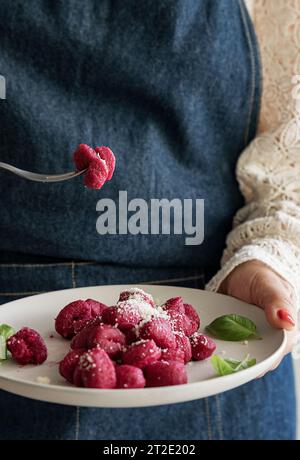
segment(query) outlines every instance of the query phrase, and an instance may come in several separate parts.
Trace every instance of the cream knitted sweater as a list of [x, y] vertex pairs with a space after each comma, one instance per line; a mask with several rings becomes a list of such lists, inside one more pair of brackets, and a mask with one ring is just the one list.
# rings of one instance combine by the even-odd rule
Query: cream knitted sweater
[[237, 178], [246, 203], [244, 207], [238, 211], [234, 219], [232, 231], [228, 235], [226, 246], [221, 263], [222, 268], [207, 285], [207, 289], [216, 291], [224, 278], [238, 265], [246, 261], [257, 259], [265, 263], [290, 282], [294, 287], [300, 300], [300, 0], [244, 0], [253, 20], [260, 47], [263, 75], [263, 88], [260, 118], [257, 136], [240, 156], [237, 166]]

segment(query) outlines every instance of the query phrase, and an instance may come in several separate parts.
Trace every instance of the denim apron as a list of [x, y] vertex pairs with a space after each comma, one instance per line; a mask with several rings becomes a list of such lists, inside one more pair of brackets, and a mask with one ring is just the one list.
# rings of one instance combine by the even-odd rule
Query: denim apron
[[[113, 180], [100, 191], [84, 189], [80, 178], [68, 182], [49, 185], [27, 182], [5, 173], [0, 176], [1, 209], [0, 230], [0, 299], [2, 303], [24, 296], [46, 291], [99, 284], [130, 283], [152, 283], [203, 288], [206, 280], [217, 270], [226, 235], [230, 229], [233, 215], [243, 202], [235, 177], [235, 167], [238, 156], [255, 135], [259, 111], [260, 89], [260, 73], [258, 49], [252, 24], [242, 0], [167, 0], [138, 2], [133, 0], [97, 0], [55, 2], [34, 0], [28, 2], [3, 0], [0, 5], [0, 70], [7, 80], [7, 97], [0, 105], [1, 142], [0, 159], [29, 170], [54, 173], [72, 170], [70, 154], [78, 143], [85, 142], [91, 145], [109, 145], [117, 155], [117, 169]], [[278, 370], [261, 379], [220, 395], [187, 403], [141, 409], [102, 409], [80, 408], [43, 403], [0, 392], [0, 439], [290, 439], [294, 437], [295, 421], [295, 403], [291, 360], [286, 358]], [[127, 191], [129, 198], [181, 200], [201, 198], [205, 200], [205, 239], [200, 246], [185, 245], [185, 235], [99, 235], [95, 230], [97, 201], [103, 198], [118, 199], [119, 190]]]

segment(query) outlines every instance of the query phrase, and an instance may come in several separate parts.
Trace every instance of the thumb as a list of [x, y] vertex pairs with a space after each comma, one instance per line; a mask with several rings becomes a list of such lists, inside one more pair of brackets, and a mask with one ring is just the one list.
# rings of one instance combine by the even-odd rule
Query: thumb
[[289, 330], [293, 329], [296, 323], [296, 296], [293, 287], [286, 281], [274, 272], [268, 270], [253, 279], [251, 289], [254, 303], [264, 309], [267, 319], [271, 326], [278, 328]]
[[282, 329], [291, 330], [295, 327], [294, 310], [293, 306], [285, 299], [275, 294], [273, 301], [269, 303], [266, 303], [263, 307], [265, 311], [266, 317], [268, 321], [273, 327]]

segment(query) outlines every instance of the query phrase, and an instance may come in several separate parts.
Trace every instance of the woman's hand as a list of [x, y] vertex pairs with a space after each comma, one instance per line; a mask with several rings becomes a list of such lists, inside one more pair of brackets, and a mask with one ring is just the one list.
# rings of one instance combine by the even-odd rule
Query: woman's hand
[[[256, 260], [243, 263], [234, 269], [227, 277], [220, 286], [219, 291], [221, 293], [229, 295], [249, 303], [254, 304], [264, 309], [266, 317], [271, 326], [277, 328], [286, 329], [288, 331], [288, 342], [285, 354], [289, 353], [292, 350], [296, 332], [297, 332], [296, 323], [297, 314], [296, 309], [296, 297], [293, 287], [284, 279], [265, 264]], [[272, 369], [274, 369], [280, 363], [280, 359]]]

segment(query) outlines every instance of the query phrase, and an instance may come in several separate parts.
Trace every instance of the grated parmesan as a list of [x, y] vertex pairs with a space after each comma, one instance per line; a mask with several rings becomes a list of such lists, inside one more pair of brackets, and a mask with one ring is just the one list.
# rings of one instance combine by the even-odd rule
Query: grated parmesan
[[43, 384], [50, 384], [51, 381], [49, 380], [51, 379], [45, 376], [38, 376], [36, 379], [37, 382]]

